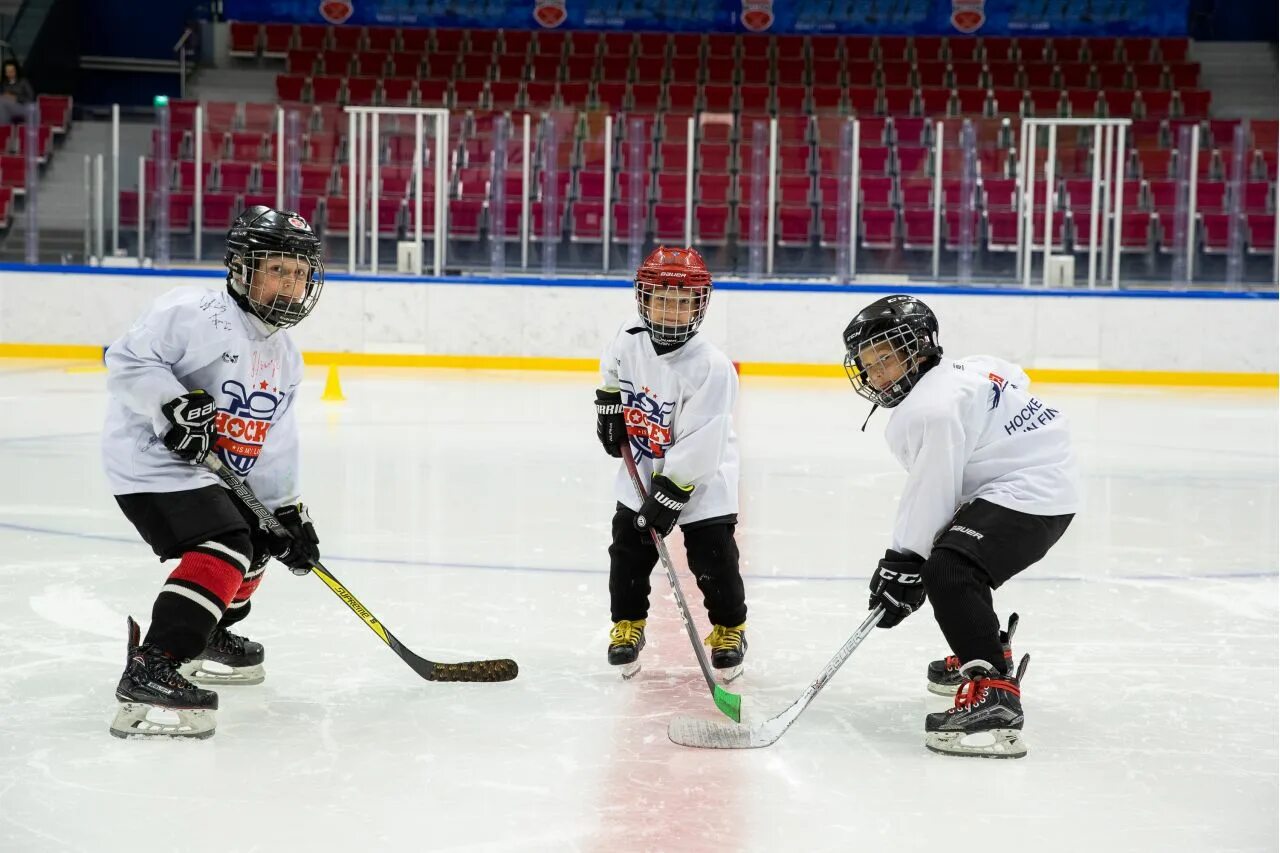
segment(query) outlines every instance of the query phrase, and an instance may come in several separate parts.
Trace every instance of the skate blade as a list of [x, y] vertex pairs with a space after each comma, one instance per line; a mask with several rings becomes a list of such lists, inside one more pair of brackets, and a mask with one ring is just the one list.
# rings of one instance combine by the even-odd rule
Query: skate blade
[[930, 750], [939, 754], [970, 757], [1005, 759], [1024, 757], [1027, 753], [1027, 748], [1021, 737], [1020, 729], [993, 729], [988, 731], [966, 735], [960, 732], [934, 732], [926, 733], [925, 745]]
[[260, 684], [265, 680], [264, 665], [260, 664], [243, 667], [232, 667], [210, 661], [197, 659], [182, 665], [178, 670], [184, 677], [198, 684], [220, 686], [246, 686]]
[[928, 691], [933, 694], [953, 699], [959, 686], [958, 684], [951, 685], [939, 684], [928, 681], [927, 686]]
[[119, 705], [116, 716], [110, 726], [110, 733], [117, 738], [146, 737], [159, 737], [205, 739], [214, 736], [216, 724], [215, 711], [203, 709], [164, 709], [144, 703], [125, 702]]
[[727, 684], [737, 679], [743, 674], [745, 666], [743, 663], [736, 666], [715, 670], [719, 677], [721, 684]]
[[641, 663], [637, 661], [632, 663], [616, 665], [619, 671], [623, 680], [629, 680], [641, 672]]

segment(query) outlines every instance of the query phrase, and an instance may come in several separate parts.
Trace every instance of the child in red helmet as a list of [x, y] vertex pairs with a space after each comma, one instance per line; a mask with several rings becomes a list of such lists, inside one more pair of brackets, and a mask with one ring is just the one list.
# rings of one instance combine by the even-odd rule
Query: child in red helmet
[[612, 617], [608, 659], [627, 679], [638, 672], [649, 602], [650, 575], [659, 558], [649, 530], [666, 537], [679, 522], [683, 532], [689, 566], [697, 580], [713, 629], [707, 638], [713, 665], [727, 682], [740, 674], [747, 645], [745, 636], [746, 604], [734, 533], [737, 508], [738, 454], [732, 419], [738, 382], [732, 363], [719, 349], [696, 333], [704, 317], [713, 285], [702, 257], [692, 249], [658, 247], [636, 272], [634, 291], [639, 315], [624, 322], [606, 348], [601, 361], [602, 385], [596, 392], [597, 435], [609, 455], [620, 458], [625, 444], [643, 478], [651, 479], [649, 495], [640, 503], [624, 465], [618, 469], [615, 492], [617, 498], [610, 549], [610, 593]]

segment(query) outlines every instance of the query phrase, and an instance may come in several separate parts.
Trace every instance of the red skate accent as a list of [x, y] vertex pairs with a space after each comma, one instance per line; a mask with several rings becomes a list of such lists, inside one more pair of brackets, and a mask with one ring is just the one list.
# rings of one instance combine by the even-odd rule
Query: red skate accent
[[1002, 689], [1020, 697], [1020, 689], [1018, 685], [1003, 678], [986, 678], [980, 677], [963, 682], [957, 692], [954, 702], [953, 712], [981, 702], [989, 689]]
[[177, 567], [170, 575], [171, 580], [182, 580], [196, 584], [205, 589], [222, 603], [223, 608], [227, 607], [242, 583], [242, 575], [240, 569], [228, 562], [200, 552], [187, 552], [182, 557]]

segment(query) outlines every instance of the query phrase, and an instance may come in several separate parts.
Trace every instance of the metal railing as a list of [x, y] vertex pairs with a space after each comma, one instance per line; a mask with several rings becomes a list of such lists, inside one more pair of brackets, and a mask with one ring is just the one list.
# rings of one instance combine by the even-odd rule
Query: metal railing
[[[843, 116], [737, 118], [703, 114], [674, 121], [639, 114], [541, 113], [371, 107], [347, 107], [344, 141], [322, 190], [301, 180], [304, 169], [315, 175], [308, 144], [341, 128], [320, 126], [320, 114], [305, 106], [300, 114], [278, 108], [271, 127], [271, 156], [253, 171], [266, 175], [274, 165], [274, 185], [259, 188], [279, 205], [309, 203], [331, 264], [378, 273], [395, 268], [386, 259], [414, 245], [413, 273], [540, 272], [545, 275], [617, 274], [659, 242], [692, 244], [702, 250], [715, 274], [748, 278], [944, 282], [1031, 287], [1276, 287], [1275, 260], [1250, 250], [1240, 206], [1247, 169], [1244, 135], [1233, 141], [1226, 199], [1232, 228], [1229, 246], [1205, 243], [1205, 218], [1221, 217], [1197, 194], [1200, 129], [1191, 126], [1174, 160], [1183, 163], [1176, 209], [1153, 211], [1145, 200], [1146, 184], [1128, 173], [1133, 153], [1127, 119], [1000, 118], [917, 121], [918, 145], [891, 139], [892, 122]], [[157, 227], [169, 213], [156, 207], [177, 171], [160, 165], [161, 186], [139, 195], [139, 205], [157, 215], [139, 215], [136, 237], [120, 229], [118, 109], [113, 112], [110, 209], [112, 253], [125, 249], [147, 264], [146, 245], [177, 262], [204, 259], [204, 204], [194, 204], [192, 232]], [[199, 201], [225, 152], [209, 150], [206, 115], [196, 108], [182, 167]], [[1145, 244], [1125, 239], [1126, 217], [1140, 213], [1149, 235]], [[729, 152], [727, 161], [713, 163], [713, 150]], [[992, 195], [995, 187], [1013, 187], [1003, 199]], [[100, 194], [103, 174], [90, 181]]]

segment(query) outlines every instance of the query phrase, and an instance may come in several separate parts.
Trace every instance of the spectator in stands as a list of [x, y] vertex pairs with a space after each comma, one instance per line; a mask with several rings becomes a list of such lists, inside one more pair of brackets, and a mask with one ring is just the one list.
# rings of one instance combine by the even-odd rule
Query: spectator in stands
[[3, 78], [0, 82], [0, 124], [10, 125], [22, 122], [26, 114], [26, 105], [36, 98], [30, 82], [22, 75], [20, 67], [16, 60], [11, 59], [4, 62], [3, 69]]

